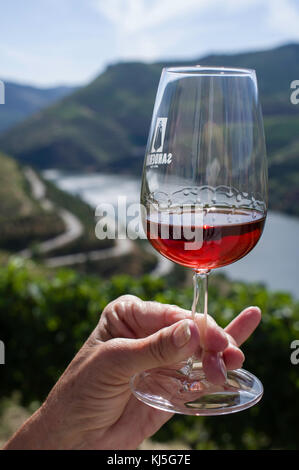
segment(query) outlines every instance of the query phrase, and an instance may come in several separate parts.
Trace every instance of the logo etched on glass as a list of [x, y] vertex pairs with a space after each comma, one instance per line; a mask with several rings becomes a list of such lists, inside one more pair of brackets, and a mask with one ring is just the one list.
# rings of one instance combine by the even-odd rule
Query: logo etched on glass
[[154, 134], [151, 152], [156, 152], [154, 153], [163, 152], [163, 148], [167, 123], [167, 118], [158, 118], [156, 124], [155, 132]]
[[152, 168], [156, 168], [160, 165], [166, 165], [172, 163], [172, 153], [169, 153], [163, 150], [166, 132], [167, 122], [168, 118], [158, 118], [156, 122], [156, 126], [154, 131], [150, 153], [146, 157], [146, 166], [150, 166]]

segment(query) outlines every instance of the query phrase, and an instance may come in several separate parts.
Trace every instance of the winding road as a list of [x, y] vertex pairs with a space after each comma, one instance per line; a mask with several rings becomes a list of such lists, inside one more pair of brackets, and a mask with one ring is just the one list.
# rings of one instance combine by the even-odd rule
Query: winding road
[[[44, 263], [49, 267], [58, 268], [56, 267], [70, 266], [78, 264], [82, 264], [88, 261], [98, 261], [123, 256], [133, 252], [134, 242], [127, 238], [125, 239], [115, 238], [115, 245], [111, 248], [51, 257], [44, 258]], [[72, 242], [80, 237], [84, 231], [84, 227], [78, 217], [64, 208], [57, 208], [57, 212], [65, 224], [65, 232], [53, 238], [40, 243], [38, 246], [39, 252], [45, 254], [62, 247]], [[56, 206], [46, 196], [46, 186], [33, 169], [29, 167], [25, 167], [24, 173], [30, 185], [33, 198], [38, 201], [41, 206], [45, 210], [53, 210]], [[149, 245], [147, 251], [156, 255], [158, 261], [156, 266], [150, 274], [154, 277], [158, 277], [165, 276], [170, 273], [173, 268], [173, 263], [159, 254]], [[21, 257], [30, 258], [32, 255], [32, 250], [28, 248], [18, 253]]]
[[[53, 238], [39, 243], [38, 248], [40, 253], [44, 254], [67, 245], [81, 236], [84, 230], [84, 228], [80, 220], [73, 214], [65, 209], [57, 208], [57, 212], [63, 221], [65, 226], [65, 231], [64, 233]], [[44, 184], [35, 172], [30, 168], [26, 166], [24, 173], [30, 185], [33, 198], [38, 201], [44, 210], [53, 210], [55, 206], [50, 200], [46, 198], [46, 188]], [[32, 256], [32, 251], [30, 248], [26, 248], [19, 253], [22, 257], [28, 258]]]

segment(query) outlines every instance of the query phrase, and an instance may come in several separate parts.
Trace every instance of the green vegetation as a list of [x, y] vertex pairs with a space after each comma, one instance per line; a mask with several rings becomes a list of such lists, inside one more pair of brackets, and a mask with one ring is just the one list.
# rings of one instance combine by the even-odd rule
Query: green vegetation
[[[135, 279], [128, 276], [117, 276], [107, 280], [81, 275], [72, 271], [62, 271], [56, 274], [50, 274], [31, 264], [14, 258], [4, 267], [0, 268], [0, 327], [1, 337], [6, 346], [7, 367], [1, 368], [1, 394], [10, 398], [15, 390], [21, 393], [23, 405], [44, 399], [50, 389], [97, 323], [100, 313], [108, 302], [125, 293], [131, 293], [142, 298], [177, 304], [188, 309], [191, 304], [192, 288], [170, 288], [166, 282], [145, 276]], [[182, 441], [192, 448], [249, 449], [287, 448], [292, 449], [298, 448], [298, 426], [299, 410], [296, 406], [299, 388], [298, 367], [290, 363], [290, 343], [299, 337], [299, 306], [288, 294], [268, 292], [263, 286], [229, 282], [223, 277], [211, 276], [209, 311], [223, 327], [240, 311], [247, 305], [259, 305], [263, 312], [263, 321], [243, 349], [246, 356], [245, 366], [262, 380], [266, 391], [261, 402], [249, 410], [229, 416], [204, 418], [180, 416], [175, 416], [154, 436], [157, 441]]]
[[[95, 231], [96, 220], [93, 209], [78, 197], [67, 193], [59, 189], [52, 182], [42, 181], [46, 188], [46, 198], [51, 201], [53, 206], [51, 210], [44, 210], [38, 201], [32, 198], [31, 188], [21, 169], [16, 161], [0, 153], [0, 164], [2, 170], [0, 176], [0, 219], [1, 225], [0, 246], [1, 254], [0, 264], [6, 261], [10, 253], [26, 248], [31, 249], [31, 256], [37, 260], [44, 261], [49, 258], [101, 250], [113, 247], [115, 242], [109, 239], [100, 240], [96, 238]], [[79, 263], [74, 265], [77, 270], [84, 273], [88, 272], [104, 276], [108, 276], [117, 272], [121, 273], [125, 272], [136, 276], [152, 270], [156, 264], [156, 256], [149, 254], [141, 248], [139, 244], [134, 244], [130, 253], [123, 256]], [[63, 220], [59, 217], [59, 212], [62, 208], [73, 214], [81, 222], [83, 229], [82, 235], [72, 241], [43, 254], [39, 249], [39, 243], [57, 236], [65, 232], [65, 226]]]
[[[162, 67], [173, 65], [170, 61], [157, 64], [121, 63], [110, 66], [89, 85], [77, 91], [20, 124], [0, 138], [0, 147], [24, 163], [40, 168], [61, 168], [69, 170], [86, 171], [127, 172], [140, 174], [155, 95]], [[271, 50], [228, 55], [213, 55], [189, 62], [188, 64], [236, 66], [256, 69], [265, 119], [266, 135], [269, 158], [270, 188], [270, 207], [299, 215], [298, 196], [299, 170], [296, 162], [299, 146], [298, 130], [299, 120], [299, 107], [290, 103], [290, 83], [299, 77], [299, 44], [291, 44]], [[177, 65], [188, 63], [175, 61]]]
[[2, 133], [41, 109], [51, 104], [74, 91], [74, 87], [70, 87], [62, 86], [44, 89], [34, 87], [5, 81], [5, 105], [0, 107], [0, 133]]
[[18, 126], [2, 138], [0, 142], [0, 147], [10, 149], [10, 153], [24, 163], [28, 163], [40, 168], [62, 168], [78, 170], [98, 169], [112, 171], [116, 169], [131, 170], [136, 166], [140, 169], [142, 152], [139, 148], [144, 146], [161, 67], [142, 64], [121, 64], [108, 68], [106, 72], [85, 88], [79, 90], [59, 103], [34, 116]]
[[283, 116], [279, 115], [265, 118], [265, 128], [267, 139], [267, 146], [269, 158], [269, 194], [270, 206], [275, 209], [281, 211], [285, 211], [294, 215], [299, 215], [299, 208], [298, 204], [299, 192], [299, 137], [298, 133], [299, 127], [299, 115], [289, 115]]
[[95, 218], [93, 209], [79, 198], [59, 190], [54, 184], [44, 181], [47, 193], [47, 198], [54, 203], [54, 208], [46, 211], [41, 206], [39, 202], [33, 199], [30, 186], [19, 164], [13, 159], [0, 152], [0, 221], [1, 225], [0, 244], [0, 249], [10, 251], [16, 251], [30, 246], [38, 255], [38, 242], [52, 238], [64, 232], [66, 227], [57, 213], [57, 207], [66, 209], [77, 217], [84, 227], [84, 231], [80, 238], [58, 249], [51, 251], [51, 256], [102, 249], [113, 246], [113, 240], [98, 240], [95, 235]]
[[20, 168], [15, 161], [1, 153], [0, 154], [0, 164], [1, 168], [0, 177], [0, 222], [1, 226], [0, 241], [0, 248], [10, 250], [20, 250], [30, 244], [49, 238], [56, 236], [64, 230], [64, 225], [58, 216], [53, 212], [43, 210], [36, 201], [32, 199], [27, 183]]

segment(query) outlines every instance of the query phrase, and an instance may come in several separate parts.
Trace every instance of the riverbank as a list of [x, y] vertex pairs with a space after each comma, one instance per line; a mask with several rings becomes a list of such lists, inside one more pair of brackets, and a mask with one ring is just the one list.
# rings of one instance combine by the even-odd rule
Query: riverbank
[[[281, 290], [290, 292], [299, 299], [298, 277], [299, 279], [299, 266], [297, 259], [299, 232], [299, 218], [281, 213], [269, 211], [263, 234], [255, 249], [241, 260], [220, 270], [225, 273], [232, 279], [247, 282], [261, 282], [272, 290]], [[137, 178], [106, 174], [94, 174], [86, 175], [68, 174], [50, 170], [44, 173], [44, 176], [65, 191], [78, 196], [94, 208], [100, 203], [109, 202], [116, 205], [118, 196], [126, 196], [128, 204], [139, 201], [140, 182]]]

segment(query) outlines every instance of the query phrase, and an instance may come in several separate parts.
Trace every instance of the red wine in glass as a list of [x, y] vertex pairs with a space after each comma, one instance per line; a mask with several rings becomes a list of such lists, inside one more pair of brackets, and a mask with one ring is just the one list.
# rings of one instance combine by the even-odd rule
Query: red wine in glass
[[180, 214], [169, 212], [157, 212], [147, 217], [147, 238], [157, 251], [172, 261], [195, 270], [208, 270], [225, 266], [238, 260], [250, 252], [258, 241], [262, 233], [265, 221], [265, 214], [252, 210], [240, 210], [232, 212], [222, 208], [213, 208], [210, 210], [206, 210], [204, 214], [193, 212]]

